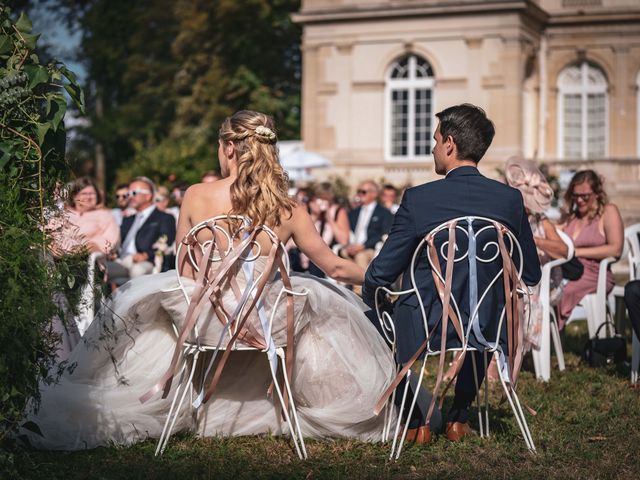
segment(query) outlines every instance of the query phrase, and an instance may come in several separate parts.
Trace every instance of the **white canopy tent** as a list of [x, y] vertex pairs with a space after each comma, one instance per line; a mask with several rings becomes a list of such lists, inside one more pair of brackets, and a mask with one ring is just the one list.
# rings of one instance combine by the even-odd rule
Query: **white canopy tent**
[[308, 181], [314, 179], [311, 170], [317, 168], [326, 168], [331, 166], [331, 162], [325, 157], [319, 154], [305, 150], [302, 141], [282, 141], [278, 143], [279, 147], [280, 159], [281, 164], [288, 174], [290, 179], [294, 181]]

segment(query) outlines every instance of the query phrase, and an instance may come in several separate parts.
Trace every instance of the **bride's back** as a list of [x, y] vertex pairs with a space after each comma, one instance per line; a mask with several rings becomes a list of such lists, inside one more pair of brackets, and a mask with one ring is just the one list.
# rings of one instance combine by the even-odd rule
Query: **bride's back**
[[[248, 218], [254, 226], [264, 225], [270, 228], [283, 244], [292, 238], [303, 253], [330, 277], [338, 281], [356, 284], [363, 283], [364, 271], [353, 262], [335, 256], [320, 236], [304, 207], [298, 205], [288, 194], [288, 176], [280, 164], [273, 120], [265, 114], [248, 111], [240, 111], [225, 120], [220, 128], [218, 156], [223, 179], [211, 184], [198, 184], [189, 188], [182, 203], [176, 238], [179, 243], [193, 227], [204, 220], [220, 215], [236, 215]], [[274, 241], [265, 234], [261, 234], [256, 240], [260, 247], [260, 255], [267, 255]], [[194, 271], [182, 252], [178, 261], [181, 275], [193, 277]], [[198, 240], [204, 243], [212, 233], [203, 232]], [[234, 225], [226, 228], [227, 233], [234, 234]]]
[[[220, 216], [229, 215], [232, 210], [232, 205], [230, 193], [230, 186], [232, 182], [228, 177], [213, 183], [196, 184], [190, 188], [191, 195], [184, 200], [181, 216], [187, 215], [189, 224], [192, 227], [211, 218]], [[282, 243], [286, 243], [291, 236], [293, 217], [298, 213], [294, 210], [291, 215], [280, 218], [280, 225], [264, 223], [264, 225], [272, 229]], [[218, 226], [223, 229], [232, 237], [236, 234], [240, 224], [236, 222], [230, 225], [225, 222], [219, 222]], [[255, 239], [260, 245], [263, 252], [267, 252], [272, 243], [266, 234], [261, 234]], [[199, 233], [198, 239], [201, 243], [211, 239], [211, 234], [205, 229]], [[253, 225], [261, 225], [252, 218], [245, 212], [233, 212], [233, 215], [243, 216], [251, 221]], [[221, 235], [221, 247], [226, 249], [226, 237]], [[236, 238], [236, 244], [240, 240]]]
[[[193, 226], [212, 217], [230, 214], [246, 217], [255, 225], [265, 225], [274, 230], [281, 242], [285, 242], [292, 236], [294, 219], [299, 216], [294, 200], [288, 196], [288, 177], [279, 162], [273, 120], [268, 116], [258, 112], [240, 111], [225, 120], [220, 128], [218, 153], [223, 179], [209, 184], [198, 184], [190, 187], [183, 201], [178, 226], [177, 238], [180, 242]], [[262, 252], [268, 252], [273, 241], [264, 233], [256, 238]], [[181, 273], [187, 275], [194, 274], [181, 258], [180, 265]], [[211, 236], [211, 232], [203, 231], [198, 236], [199, 242], [205, 242]], [[232, 224], [223, 228], [233, 237], [238, 226]]]

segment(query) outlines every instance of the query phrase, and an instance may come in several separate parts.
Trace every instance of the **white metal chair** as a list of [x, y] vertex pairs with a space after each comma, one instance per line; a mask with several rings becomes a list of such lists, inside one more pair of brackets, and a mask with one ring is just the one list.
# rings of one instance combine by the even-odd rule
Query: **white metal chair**
[[[628, 248], [629, 274], [630, 281], [636, 280], [640, 280], [640, 223], [629, 226], [625, 230], [625, 238]], [[632, 329], [632, 351], [631, 374], [631, 384], [636, 385], [640, 383], [639, 373], [640, 367], [640, 340]]]
[[[585, 314], [587, 320], [589, 337], [591, 338], [597, 335], [602, 338], [613, 334], [613, 323], [610, 324], [608, 332], [603, 329], [598, 330], [600, 326], [607, 321], [608, 315], [612, 317], [615, 313], [616, 297], [622, 297], [624, 294], [624, 289], [616, 285], [608, 295], [606, 289], [607, 277], [607, 273], [611, 265], [617, 262], [622, 258], [627, 255], [627, 243], [625, 240], [622, 253], [619, 258], [613, 257], [608, 257], [601, 260], [599, 264], [599, 269], [596, 292], [584, 296], [579, 305], [584, 308]], [[581, 318], [575, 309], [568, 321], [570, 321]]]
[[[527, 294], [520, 284], [523, 265], [522, 252], [516, 237], [503, 225], [491, 219], [482, 217], [460, 217], [444, 223], [429, 232], [415, 250], [411, 263], [411, 288], [403, 291], [393, 291], [385, 287], [379, 287], [376, 292], [376, 309], [383, 332], [395, 352], [396, 333], [393, 321], [387, 312], [381, 312], [380, 297], [382, 293], [392, 296], [416, 295], [421, 310], [426, 340], [415, 354], [398, 372], [396, 379], [385, 393], [376, 408], [377, 413], [385, 407], [385, 426], [383, 432], [383, 441], [387, 441], [393, 428], [391, 411], [396, 394], [395, 389], [403, 377], [407, 378], [397, 422], [394, 430], [390, 458], [399, 458], [408, 431], [408, 421], [401, 432], [402, 411], [407, 400], [410, 376], [415, 374], [410, 367], [424, 354], [413, 397], [406, 418], [410, 418], [417, 401], [418, 393], [424, 376], [427, 358], [438, 355], [440, 360], [430, 413], [443, 380], [444, 356], [447, 351], [455, 352], [457, 368], [444, 391], [456, 377], [466, 352], [481, 350], [484, 354], [484, 369], [489, 365], [487, 352], [496, 357], [499, 366], [500, 380], [528, 449], [535, 452], [535, 447], [515, 387], [522, 357], [523, 325], [519, 313], [518, 303], [521, 296]], [[434, 330], [430, 331], [426, 312], [415, 276], [419, 263], [429, 261], [431, 271], [443, 305], [443, 316], [437, 326], [445, 333], [450, 320], [456, 331], [460, 345], [451, 347], [446, 344], [446, 338], [438, 345], [432, 345], [431, 340]], [[506, 303], [496, 321], [496, 336], [489, 340], [485, 339], [480, 328], [479, 315], [480, 307], [492, 289], [503, 289]], [[451, 289], [455, 265], [466, 260], [469, 266], [470, 317], [466, 324], [461, 317], [459, 303]], [[488, 397], [488, 382], [485, 382], [484, 399], [484, 416], [480, 406], [480, 396], [478, 396], [480, 436], [489, 436]], [[477, 273], [479, 268], [487, 268], [490, 264], [498, 267], [494, 276], [484, 291], [477, 291]], [[504, 351], [500, 343], [501, 332], [506, 319], [508, 334], [508, 350]], [[464, 251], [456, 242], [456, 233], [466, 236], [468, 248]], [[446, 262], [445, 274], [440, 267], [438, 250]], [[449, 237], [441, 240], [439, 250], [436, 244], [436, 236], [441, 233]], [[480, 347], [469, 345], [470, 335], [474, 340]], [[519, 265], [514, 265], [514, 257]]]
[[567, 256], [564, 258], [556, 259], [546, 263], [542, 268], [542, 276], [540, 284], [540, 291], [539, 300], [542, 306], [542, 322], [540, 338], [540, 346], [539, 350], [533, 349], [532, 352], [536, 377], [541, 380], [546, 382], [550, 379], [551, 371], [551, 341], [552, 339], [558, 362], [559, 370], [564, 370], [565, 368], [563, 353], [555, 311], [550, 304], [550, 289], [551, 271], [553, 268], [569, 261], [574, 257], [574, 246], [570, 237], [562, 231], [558, 230], [558, 234], [568, 248]]
[[[293, 313], [292, 296], [305, 296], [308, 291], [296, 292], [290, 287], [288, 258], [284, 247], [274, 232], [264, 225], [253, 226], [247, 218], [235, 215], [221, 215], [204, 221], [193, 227], [178, 246], [176, 254], [176, 273], [184, 250], [184, 257], [196, 272], [196, 285], [192, 294], [188, 296], [179, 273], [178, 282], [189, 308], [185, 321], [180, 331], [174, 326], [178, 339], [170, 369], [155, 386], [140, 399], [145, 401], [167, 385], [177, 373], [179, 380], [155, 454], [163, 454], [187, 393], [191, 393], [196, 415], [199, 408], [213, 393], [227, 357], [233, 351], [260, 350], [266, 354], [279, 404], [297, 453], [301, 459], [308, 458], [290, 385], [292, 366], [288, 359], [293, 357]], [[198, 324], [199, 312], [209, 300], [223, 327], [216, 345], [204, 341], [201, 335], [203, 325]], [[276, 345], [270, 334], [278, 304], [284, 295], [287, 299], [287, 345]], [[279, 270], [283, 285], [269, 317], [259, 296], [274, 270]], [[258, 238], [268, 239], [270, 251], [265, 269], [254, 278], [255, 261], [262, 255]], [[224, 282], [231, 282], [237, 301], [236, 305], [224, 305], [215, 293]], [[209, 351], [211, 357], [202, 376], [202, 384], [194, 391], [194, 377], [200, 354]], [[244, 324], [252, 311], [257, 314], [262, 332], [248, 330]], [[234, 276], [241, 269], [247, 282], [244, 290], [240, 292]], [[282, 368], [282, 386], [278, 373], [278, 358]], [[213, 369], [215, 374], [210, 382], [205, 382]], [[214, 370], [215, 359], [220, 360]]]

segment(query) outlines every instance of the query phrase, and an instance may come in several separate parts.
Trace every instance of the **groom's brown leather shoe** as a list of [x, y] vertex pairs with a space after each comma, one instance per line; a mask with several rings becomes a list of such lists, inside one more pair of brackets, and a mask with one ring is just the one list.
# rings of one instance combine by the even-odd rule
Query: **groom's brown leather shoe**
[[464, 437], [475, 433], [471, 428], [468, 423], [454, 422], [448, 422], [446, 425], [446, 436], [448, 440], [456, 442], [462, 440]]
[[407, 441], [416, 443], [417, 444], [427, 444], [431, 443], [432, 437], [429, 426], [425, 425], [415, 429], [408, 429], [406, 437]]

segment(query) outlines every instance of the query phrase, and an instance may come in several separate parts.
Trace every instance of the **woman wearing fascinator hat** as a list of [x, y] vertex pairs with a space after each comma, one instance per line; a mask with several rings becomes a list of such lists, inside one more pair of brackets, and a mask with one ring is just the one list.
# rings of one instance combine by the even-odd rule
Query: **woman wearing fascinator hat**
[[[505, 169], [505, 175], [507, 183], [521, 192], [523, 197], [525, 209], [528, 215], [531, 228], [538, 251], [541, 266], [550, 260], [567, 256], [567, 247], [558, 234], [555, 227], [545, 215], [545, 211], [550, 208], [554, 194], [545, 177], [533, 161], [523, 159], [519, 157], [511, 157], [507, 162]], [[542, 309], [539, 301], [540, 285], [537, 285], [532, 292], [530, 321], [525, 336], [526, 343], [529, 347], [538, 348], [541, 330], [542, 316]], [[552, 270], [550, 300], [552, 306], [559, 302], [562, 292], [562, 271], [557, 267]]]

